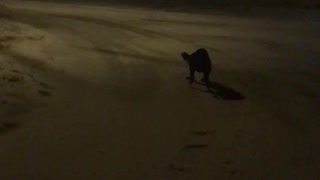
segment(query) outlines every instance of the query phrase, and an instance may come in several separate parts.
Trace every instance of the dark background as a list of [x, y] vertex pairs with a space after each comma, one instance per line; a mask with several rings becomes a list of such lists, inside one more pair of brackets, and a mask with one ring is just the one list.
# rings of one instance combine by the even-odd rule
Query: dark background
[[175, 8], [179, 7], [186, 8], [192, 8], [203, 9], [225, 7], [253, 7], [257, 6], [268, 7], [283, 7], [306, 8], [320, 8], [320, 0], [37, 0], [40, 1], [65, 2], [92, 3], [96, 4], [97, 3], [109, 4], [118, 5], [128, 5], [139, 6], [160, 7], [158, 8], [164, 7]]

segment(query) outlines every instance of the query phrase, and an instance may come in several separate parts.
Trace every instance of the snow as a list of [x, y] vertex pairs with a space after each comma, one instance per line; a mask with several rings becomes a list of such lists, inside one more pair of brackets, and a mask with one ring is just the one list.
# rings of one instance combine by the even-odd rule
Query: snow
[[[12, 19], [0, 18], [0, 98], [1, 102], [0, 121], [0, 179], [24, 179], [144, 179], [148, 180], [163, 179], [315, 179], [319, 176], [319, 122], [319, 79], [320, 75], [319, 24], [313, 20], [247, 17], [238, 17], [231, 15], [206, 15], [96, 6], [15, 1], [5, 3], [11, 10]], [[212, 59], [214, 71], [211, 75], [213, 93], [206, 93], [203, 85], [196, 83], [191, 87], [185, 79], [189, 71], [179, 55], [184, 51], [191, 52], [201, 47], [207, 48]]]

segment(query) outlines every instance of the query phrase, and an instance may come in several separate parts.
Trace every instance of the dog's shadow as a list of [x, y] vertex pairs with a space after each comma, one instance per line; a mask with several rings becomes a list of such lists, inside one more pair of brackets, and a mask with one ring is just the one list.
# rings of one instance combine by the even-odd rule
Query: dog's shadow
[[[226, 100], [244, 100], [245, 98], [246, 97], [239, 92], [238, 92], [232, 88], [228, 87], [216, 82], [211, 82], [210, 80], [209, 85], [210, 89], [209, 91], [205, 91], [211, 94], [216, 98]], [[194, 81], [196, 82], [194, 83], [205, 86], [205, 83], [201, 82]]]

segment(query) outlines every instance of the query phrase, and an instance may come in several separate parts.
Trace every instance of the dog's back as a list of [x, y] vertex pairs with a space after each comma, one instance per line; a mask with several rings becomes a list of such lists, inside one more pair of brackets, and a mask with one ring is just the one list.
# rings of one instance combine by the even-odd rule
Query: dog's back
[[200, 72], [209, 73], [211, 72], [211, 67], [212, 65], [211, 60], [208, 53], [205, 49], [201, 48], [191, 54], [191, 58], [190, 65], [194, 67], [196, 71]]

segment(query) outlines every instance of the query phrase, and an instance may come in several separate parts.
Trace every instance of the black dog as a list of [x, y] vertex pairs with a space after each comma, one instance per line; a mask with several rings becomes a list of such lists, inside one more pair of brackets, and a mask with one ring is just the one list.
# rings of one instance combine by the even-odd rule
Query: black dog
[[205, 49], [201, 48], [202, 49], [199, 49], [190, 55], [188, 53], [184, 52], [181, 54], [184, 60], [188, 62], [190, 72], [190, 76], [186, 78], [190, 80], [190, 84], [193, 84], [194, 80], [194, 74], [195, 70], [197, 72], [204, 73], [204, 76], [202, 80], [206, 85], [207, 89], [210, 90], [209, 87], [209, 76], [211, 72], [212, 64], [208, 53]]

